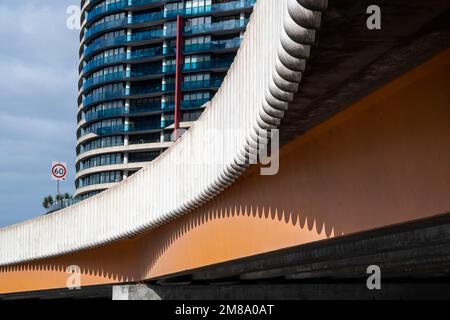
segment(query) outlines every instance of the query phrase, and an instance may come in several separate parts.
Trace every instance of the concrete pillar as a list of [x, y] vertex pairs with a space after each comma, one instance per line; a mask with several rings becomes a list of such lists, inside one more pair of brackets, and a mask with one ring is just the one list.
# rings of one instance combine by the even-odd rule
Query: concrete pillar
[[[126, 77], [129, 78], [131, 77], [131, 64], [127, 64], [126, 67]], [[127, 53], [128, 55], [128, 50]], [[130, 54], [131, 56], [131, 53]]]
[[[245, 13], [243, 12], [241, 13], [240, 14], [240, 22], [243, 26], [245, 22], [244, 23], [245, 19]], [[242, 39], [244, 35], [244, 31], [240, 31], [240, 38]]]
[[132, 47], [127, 47], [126, 52], [127, 58], [128, 60], [131, 59], [132, 51]]
[[[163, 112], [161, 115], [161, 124], [165, 125], [164, 126], [164, 128], [166, 124], [165, 123], [165, 115]], [[160, 139], [161, 142], [164, 142], [164, 132], [165, 131], [161, 130]]]
[[163, 53], [168, 53], [168, 49], [169, 45], [167, 40], [164, 40], [163, 43]]
[[[126, 164], [128, 163], [128, 156], [129, 156], [128, 152], [125, 152], [123, 155], [123, 163]], [[129, 135], [127, 134], [125, 135], [124, 136], [124, 146], [128, 146], [129, 144]], [[125, 128], [127, 128], [130, 122], [129, 117], [125, 117], [127, 118], [124, 118], [124, 122]], [[128, 176], [128, 171], [124, 171], [123, 174], [123, 180], [126, 180]], [[129, 109], [129, 104], [130, 104], [129, 100], [126, 100], [125, 104], [125, 108]]]
[[112, 291], [112, 300], [162, 300], [160, 296], [152, 289], [147, 286], [143, 285], [123, 285], [121, 286], [113, 286]]
[[131, 89], [130, 91], [131, 87], [131, 82], [126, 82], [125, 90], [126, 94], [126, 95], [130, 95], [131, 93]]

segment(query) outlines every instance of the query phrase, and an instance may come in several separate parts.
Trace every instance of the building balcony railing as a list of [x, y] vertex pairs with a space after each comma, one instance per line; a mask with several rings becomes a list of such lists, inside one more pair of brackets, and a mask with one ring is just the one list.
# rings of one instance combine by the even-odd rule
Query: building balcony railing
[[137, 123], [124, 124], [120, 125], [110, 126], [92, 129], [88, 128], [81, 131], [81, 137], [89, 133], [93, 133], [99, 136], [110, 135], [122, 134], [139, 132], [159, 130], [167, 127], [173, 124], [175, 120], [162, 120], [160, 121]]
[[[135, 33], [128, 36], [123, 36], [107, 39], [96, 39], [84, 49], [84, 55], [88, 56], [97, 50], [114, 46], [123, 45], [132, 42], [137, 42], [149, 40], [162, 39], [166, 37], [173, 37], [176, 35], [176, 31], [173, 27], [169, 29], [161, 29]], [[184, 30], [184, 34], [187, 35], [206, 33], [244, 28], [248, 24], [248, 19], [235, 19], [237, 20], [232, 20], [208, 24], [195, 25], [191, 26], [186, 26]], [[217, 43], [217, 49], [221, 46], [227, 47], [227, 42], [220, 43]], [[230, 42], [228, 45], [232, 47], [236, 47], [237, 42]], [[113, 25], [118, 22], [111, 21], [104, 24], [111, 24]], [[136, 17], [136, 19], [145, 19], [142, 17]], [[214, 43], [211, 43], [212, 48], [214, 48]]]
[[165, 128], [174, 124], [174, 120], [169, 120], [169, 119], [167, 120], [161, 120], [161, 128]]
[[113, 38], [107, 39], [96, 39], [84, 49], [84, 53], [85, 57], [90, 56], [93, 52], [98, 51], [102, 49], [106, 49], [110, 47], [124, 45], [131, 42], [137, 42], [149, 40], [161, 40], [165, 37], [174, 37], [176, 33], [176, 29], [157, 29], [159, 30], [154, 30], [142, 32], [138, 32], [128, 36], [121, 36]]
[[[239, 0], [230, 2], [211, 5], [193, 7], [175, 10], [170, 10], [162, 12], [158, 12], [153, 15], [149, 15], [146, 21], [144, 18], [137, 20], [134, 23], [154, 21], [159, 21], [157, 20], [175, 18], [177, 15], [188, 16], [211, 13], [233, 11], [252, 8], [256, 1], [257, 0]], [[87, 13], [87, 21], [90, 22], [97, 17], [101, 15], [135, 6], [139, 6], [154, 3], [161, 2], [161, 0], [123, 0], [118, 2], [98, 7], [93, 9]]]
[[132, 87], [130, 90], [130, 95], [140, 95], [156, 93], [162, 93], [166, 92], [173, 91], [175, 87], [174, 84], [164, 84], [162, 85], [151, 86], [139, 87]]
[[165, 84], [152, 86], [138, 87], [132, 87], [129, 91], [124, 89], [120, 90], [108, 91], [87, 96], [83, 98], [83, 106], [87, 107], [94, 104], [109, 100], [121, 99], [131, 96], [143, 95], [147, 94], [160, 93], [171, 92], [175, 90], [175, 86], [172, 82], [171, 84]]
[[233, 59], [214, 59], [212, 60], [196, 62], [186, 63], [182, 66], [184, 71], [189, 71], [203, 69], [225, 68], [226, 68], [230, 67], [233, 61]]
[[137, 6], [146, 5], [148, 4], [161, 2], [161, 0], [129, 0], [130, 2], [130, 6]]
[[87, 21], [89, 22], [101, 15], [114, 11], [125, 9], [129, 7], [144, 5], [148, 4], [161, 2], [161, 0], [123, 0], [118, 2], [101, 6], [98, 7], [93, 9], [87, 13]]
[[99, 160], [95, 161], [85, 160], [80, 162], [80, 165], [78, 170], [76, 171], [79, 172], [92, 168], [96, 168], [104, 166], [114, 165], [118, 165], [123, 164], [123, 159], [121, 158], [117, 158], [119, 159], [111, 159], [110, 161], [106, 162], [102, 162]]
[[[130, 19], [126, 18], [105, 22], [92, 27], [86, 30], [85, 37], [87, 39], [100, 32], [121, 26], [126, 27], [133, 24], [139, 24], [159, 21], [161, 20], [174, 18], [178, 15], [188, 16], [209, 13], [243, 9], [252, 7], [257, 0], [249, 0], [243, 1], [241, 0], [232, 2], [212, 5], [210, 6], [204, 6], [159, 12], [151, 13], [143, 15], [139, 15], [131, 18]], [[232, 23], [230, 21], [192, 28], [187, 26], [186, 30], [186, 34], [209, 32], [238, 28], [242, 28], [247, 24], [248, 20], [242, 21], [240, 19], [240, 22]], [[88, 13], [88, 21], [89, 21], [101, 14], [126, 8], [135, 4], [127, 4], [125, 0], [121, 2], [107, 5], [94, 9], [92, 13]], [[175, 30], [170, 30], [163, 35], [166, 36], [175, 36]], [[157, 2], [160, 0], [141, 0], [142, 4]]]
[[253, 6], [256, 2], [256, 0], [237, 0], [237, 1], [215, 4], [211, 6], [211, 12], [217, 12], [228, 11], [246, 9], [252, 8]]
[[162, 65], [164, 66], [158, 65], [160, 66], [154, 66], [145, 68], [141, 68], [137, 69], [131, 71], [129, 75], [126, 76], [129, 78], [136, 78], [149, 76], [153, 75], [157, 76], [163, 74], [168, 74], [173, 73], [177, 70], [175, 65]]
[[82, 200], [78, 199], [75, 199], [75, 198], [73, 199], [67, 199], [59, 200], [55, 202], [47, 209], [47, 213], [49, 213], [57, 211], [73, 205], [78, 203]]
[[124, 44], [128, 42], [127, 36], [118, 36], [120, 37], [116, 37], [107, 39], [101, 39], [93, 41], [90, 45], [85, 48], [84, 53], [85, 56], [89, 56], [91, 54], [95, 51], [103, 48], [120, 45]]
[[108, 100], [112, 100], [121, 98], [125, 96], [126, 94], [125, 90], [117, 90], [113, 91], [108, 91], [88, 96], [83, 99], [83, 106], [88, 106], [93, 104], [96, 103]]
[[[201, 107], [211, 99], [207, 98], [203, 98], [205, 99], [201, 99], [183, 100], [181, 102], [181, 108], [184, 109], [190, 109], [197, 108]], [[173, 102], [162, 102], [160, 107], [164, 110], [171, 111], [175, 109], [175, 103]]]
[[87, 29], [84, 35], [84, 38], [87, 39], [95, 35], [96, 34], [106, 30], [119, 27], [124, 26], [127, 24], [128, 20], [126, 17], [125, 18], [112, 20], [98, 24]]
[[[94, 185], [100, 185], [104, 184], [121, 182], [123, 178], [122, 174], [115, 179], [109, 180], [101, 176], [97, 179], [92, 181], [87, 180], [87, 181], [82, 178], [77, 184], [76, 182], [76, 187], [77, 189]], [[99, 174], [95, 174], [93, 175], [97, 175]]]
[[186, 26], [184, 30], [184, 34], [188, 35], [200, 33], [208, 33], [217, 31], [230, 30], [241, 28], [245, 27], [248, 22], [248, 19], [240, 19], [236, 20], [231, 20], [227, 21], [208, 24], [203, 24], [188, 26]]
[[126, 73], [127, 72], [123, 71], [122, 72], [118, 72], [107, 74], [100, 76], [90, 78], [84, 82], [83, 87], [83, 91], [85, 91], [96, 85], [107, 82], [114, 81], [118, 81], [122, 80], [126, 77]]
[[210, 100], [211, 99], [195, 99], [191, 100], [183, 100], [181, 104], [181, 107], [184, 109], [191, 109], [198, 108], [202, 106]]
[[141, 68], [136, 70], [132, 70], [129, 76], [131, 78], [136, 78], [145, 77], [151, 75], [159, 75], [163, 73], [162, 69], [163, 69], [161, 65], [158, 66], [145, 68]]
[[175, 64], [171, 64], [169, 65], [163, 65], [162, 68], [162, 72], [165, 73], [174, 73], [176, 70], [176, 66]]
[[163, 124], [162, 121], [154, 121], [156, 122], [135, 123], [129, 124], [126, 129], [127, 132], [137, 132], [144, 131], [157, 130], [163, 128]]
[[85, 120], [89, 122], [102, 119], [114, 117], [125, 116], [145, 113], [154, 112], [160, 111], [162, 107], [160, 102], [152, 104], [147, 104], [143, 106], [135, 107], [129, 107], [113, 108], [91, 112], [86, 113]]
[[87, 129], [82, 132], [82, 136], [89, 133], [93, 133], [100, 136], [105, 135], [110, 135], [130, 133], [136, 132], [147, 131], [158, 130], [165, 127], [164, 121], [154, 121], [156, 122], [134, 123], [126, 124], [111, 126], [104, 127], [93, 129], [94, 130]]
[[167, 30], [159, 29], [157, 30], [153, 30], [142, 32], [138, 32], [131, 35], [130, 41], [142, 41], [146, 40], [157, 39], [163, 37], [164, 31], [166, 31]]
[[98, 16], [106, 13], [123, 9], [127, 8], [129, 5], [129, 1], [127, 0], [123, 0], [118, 2], [112, 3], [97, 7], [91, 10], [87, 13], [87, 20], [88, 22], [92, 20]]
[[86, 64], [83, 68], [83, 73], [86, 73], [93, 69], [101, 66], [104, 65], [116, 63], [121, 61], [125, 61], [127, 59], [127, 55], [124, 53], [122, 54], [121, 54], [105, 57], [99, 59], [93, 60]]
[[177, 52], [175, 48], [167, 47], [159, 47], [155, 48], [152, 48], [142, 49], [134, 51], [133, 50], [128, 58], [128, 60], [137, 59], [148, 58], [162, 56], [173, 55]]
[[219, 88], [223, 80], [223, 78], [219, 78], [217, 79], [213, 79], [203, 80], [193, 81], [183, 82], [182, 87], [183, 90], [203, 89], [214, 88]]
[[99, 59], [94, 60], [86, 64], [83, 68], [83, 73], [85, 74], [96, 68], [98, 68], [104, 65], [108, 65], [121, 62], [125, 62], [130, 60], [141, 59], [167, 56], [176, 54], [176, 49], [171, 47], [158, 47], [156, 48], [150, 48], [133, 51], [128, 55], [124, 53], [122, 54], [110, 56]]
[[161, 12], [156, 12], [144, 14], [133, 16], [129, 22], [131, 23], [129, 24], [139, 24], [146, 23], [150, 22], [157, 21], [164, 19], [164, 14], [161, 10]]
[[201, 51], [221, 50], [228, 49], [235, 49], [239, 48], [241, 42], [241, 38], [237, 38], [233, 39], [227, 40], [214, 41], [203, 43], [192, 44], [186, 45], [184, 47], [184, 53], [189, 53]]

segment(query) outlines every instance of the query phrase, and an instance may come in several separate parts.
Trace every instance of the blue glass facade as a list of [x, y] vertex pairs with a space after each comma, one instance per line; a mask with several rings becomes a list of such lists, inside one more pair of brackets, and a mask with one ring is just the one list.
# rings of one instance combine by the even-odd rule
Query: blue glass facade
[[[177, 50], [181, 50], [182, 58], [179, 76], [181, 83], [181, 123], [195, 121], [204, 109], [205, 103], [211, 99], [220, 86], [237, 52], [250, 15], [256, 0], [87, 0], [82, 2], [82, 29], [81, 33], [78, 129], [76, 194], [79, 199], [105, 189], [101, 184], [121, 181], [139, 169], [139, 162], [150, 161], [159, 155], [171, 143], [174, 123], [176, 60]], [[177, 49], [177, 15], [183, 18], [181, 47]], [[100, 178], [110, 176], [108, 172], [113, 172], [114, 179]], [[101, 160], [115, 158], [111, 162]]]

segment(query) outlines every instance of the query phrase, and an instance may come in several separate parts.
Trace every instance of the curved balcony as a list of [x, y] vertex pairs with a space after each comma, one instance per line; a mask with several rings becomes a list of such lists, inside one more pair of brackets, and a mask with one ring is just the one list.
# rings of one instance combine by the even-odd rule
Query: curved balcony
[[[102, 15], [127, 8], [129, 5], [129, 1], [127, 0], [123, 0], [118, 2], [105, 5], [95, 8], [87, 12], [86, 16], [87, 22], [90, 22], [97, 17], [101, 16]], [[150, 1], [152, 0], [147, 0]]]
[[168, 56], [176, 54], [176, 49], [169, 47], [159, 47], [157, 48], [150, 48], [133, 51], [128, 55], [125, 53], [117, 55], [106, 57], [92, 61], [88, 63], [83, 67], [82, 72], [83, 74], [87, 74], [93, 70], [99, 69], [104, 66], [115, 64], [123, 62], [124, 63], [128, 61], [135, 60]]
[[[211, 5], [188, 8], [176, 10], [171, 10], [162, 12], [158, 12], [158, 15], [148, 17], [152, 20], [146, 20], [143, 22], [155, 21], [157, 20], [174, 18], [178, 15], [189, 16], [197, 15], [220, 12], [235, 11], [239, 11], [243, 9], [251, 9], [256, 2], [256, 0], [238, 0], [230, 2]], [[105, 5], [92, 10], [87, 13], [86, 18], [88, 23], [101, 16], [132, 7], [142, 6], [154, 3], [162, 2], [162, 0], [123, 0], [116, 3]]]
[[[118, 157], [104, 157], [102, 158], [101, 155], [95, 155], [80, 162], [79, 165], [79, 170], [78, 168], [76, 179], [81, 175], [77, 174], [83, 171], [84, 171], [84, 175], [89, 174], [88, 172], [93, 170], [88, 170], [90, 169], [94, 169], [99, 168], [99, 171], [102, 171], [102, 168], [110, 166], [123, 165], [124, 163], [124, 159], [121, 153], [117, 152], [113, 154], [116, 155], [114, 156], [119, 155]], [[108, 161], [104, 160], [103, 159], [108, 159], [106, 160]]]
[[96, 111], [97, 112], [92, 112], [86, 113], [85, 118], [86, 122], [90, 122], [103, 119], [116, 117], [134, 115], [161, 111], [162, 109], [161, 103], [157, 103], [151, 104], [144, 106], [140, 107], [118, 108], [114, 108]]
[[87, 22], [91, 22], [93, 20], [107, 14], [112, 13], [116, 11], [126, 9], [132, 7], [142, 6], [150, 4], [162, 2], [162, 0], [123, 0], [116, 3], [101, 6], [92, 10], [88, 12], [86, 16], [87, 18]]
[[124, 89], [124, 90], [107, 91], [105, 92], [92, 95], [83, 98], [82, 103], [85, 108], [90, 106], [94, 104], [110, 100], [121, 99], [132, 96], [137, 96], [153, 94], [161, 94], [167, 92], [173, 92], [175, 88], [175, 84], [162, 84], [162, 85], [139, 87], [132, 87], [129, 91]]
[[76, 161], [77, 165], [81, 161], [85, 160], [88, 158], [104, 154], [123, 152], [137, 152], [154, 151], [168, 148], [172, 145], [172, 141], [167, 141], [163, 142], [159, 139], [157, 140], [132, 143], [125, 145], [116, 146], [92, 149], [78, 154]]
[[227, 21], [208, 24], [202, 24], [190, 26], [186, 26], [184, 30], [184, 35], [189, 35], [203, 33], [210, 33], [220, 31], [231, 30], [243, 28], [247, 25], [249, 19], [237, 20], [231, 20]]
[[144, 68], [136, 69], [132, 71], [127, 75], [127, 79], [134, 80], [138, 78], [153, 77], [159, 78], [164, 74], [171, 74], [175, 73], [176, 69], [176, 65], [163, 65], [165, 66], [158, 65], [160, 66], [155, 66]]
[[235, 39], [216, 41], [214, 41], [203, 43], [184, 45], [184, 53], [191, 53], [205, 51], [223, 50], [230, 49], [238, 49], [240, 45], [241, 41], [240, 37]]
[[118, 81], [122, 80], [126, 77], [126, 73], [127, 72], [123, 71], [122, 72], [118, 72], [107, 74], [101, 76], [89, 78], [83, 85], [83, 91], [84, 91], [88, 90], [97, 85], [103, 84], [109, 82]]
[[128, 39], [126, 35], [122, 36], [108, 39], [95, 40], [95, 41], [85, 48], [84, 53], [85, 57], [87, 57], [93, 53], [102, 49], [107, 49], [105, 48], [126, 44]]
[[112, 56], [104, 57], [103, 58], [94, 60], [86, 64], [83, 68], [83, 74], [85, 74], [91, 71], [91, 70], [99, 68], [99, 67], [112, 64], [125, 61], [127, 60], [127, 56], [125, 52], [122, 54]]
[[195, 99], [193, 100], [182, 100], [181, 107], [183, 109], [194, 109], [198, 108], [203, 107], [203, 105], [209, 101], [211, 100], [209, 99]]
[[130, 57], [129, 55], [128, 60], [141, 59], [155, 57], [162, 56], [173, 55], [177, 52], [175, 48], [167, 47], [159, 47], [157, 48], [152, 48], [142, 49], [134, 51], [132, 51]]
[[97, 25], [91, 27], [87, 29], [84, 35], [85, 41], [89, 39], [93, 36], [102, 32], [110, 30], [114, 28], [123, 27], [128, 27], [133, 25], [146, 24], [153, 22], [157, 22], [162, 20], [166, 18], [164, 13], [162, 10], [161, 12], [157, 12], [145, 14], [134, 16], [130, 18], [126, 17], [119, 19], [101, 23]]
[[184, 82], [182, 85], [182, 89], [185, 90], [207, 89], [214, 88], [219, 88], [223, 80], [223, 78], [218, 78], [216, 79], [200, 80], [196, 81], [192, 81]]
[[233, 58], [227, 59], [229, 58], [222, 58], [218, 59], [215, 59], [206, 61], [187, 63], [186, 62], [183, 66], [183, 71], [190, 71], [206, 69], [217, 69], [226, 68], [230, 67], [233, 62]]
[[159, 130], [165, 127], [167, 124], [162, 121], [156, 121], [152, 123], [151, 122], [141, 123], [127, 124], [112, 126], [98, 128], [94, 130], [85, 130], [82, 136], [91, 133], [95, 134], [99, 136], [121, 134], [139, 132], [148, 131]]
[[85, 97], [83, 100], [83, 106], [86, 107], [91, 105], [97, 103], [110, 100], [118, 99], [122, 98], [126, 96], [126, 91], [124, 90], [117, 90], [115, 91], [109, 91], [89, 96]]
[[248, 9], [252, 8], [253, 6], [256, 2], [256, 0], [239, 0], [235, 1], [222, 3], [211, 5], [211, 11], [212, 13], [216, 12], [229, 11]]
[[115, 28], [124, 26], [127, 24], [128, 20], [126, 17], [125, 18], [104, 22], [95, 26], [88, 28], [84, 35], [85, 40], [86, 40], [99, 33], [107, 30]]
[[[94, 52], [111, 47], [127, 44], [133, 42], [139, 42], [153, 40], [162, 40], [167, 37], [173, 37], [177, 34], [175, 29], [160, 29], [156, 30], [135, 33], [130, 36], [124, 36], [108, 39], [95, 40], [83, 50], [85, 58], [89, 57]], [[209, 24], [191, 26], [185, 27], [184, 35], [189, 35], [222, 31], [244, 28], [248, 24], [248, 19], [242, 20], [233, 20]], [[187, 48], [187, 50], [204, 49], [206, 51], [209, 45], [211, 47], [207, 50], [216, 49], [235, 48], [239, 47], [240, 41], [238, 42], [236, 38], [232, 40], [208, 44], [200, 44], [196, 47], [192, 45]], [[199, 46], [205, 46], [202, 48]]]
[[108, 39], [96, 39], [89, 45], [84, 49], [84, 54], [85, 58], [89, 56], [96, 51], [110, 47], [116, 46], [123, 45], [127, 43], [158, 39], [162, 41], [162, 38], [171, 36], [175, 36], [175, 29], [168, 29], [164, 30], [160, 29], [158, 30], [154, 30], [136, 33], [135, 33], [130, 36], [125, 35]]
[[163, 68], [160, 64], [159, 66], [154, 66], [145, 68], [141, 68], [130, 71], [132, 72], [127, 77], [131, 79], [136, 78], [141, 78], [154, 75], [156, 77], [157, 77], [162, 74], [163, 74]]
[[157, 30], [152, 30], [143, 32], [133, 33], [129, 41], [143, 41], [147, 40], [158, 39], [164, 36], [165, 36], [165, 31], [170, 31], [168, 30], [159, 29]]
[[84, 195], [92, 193], [98, 193], [104, 190], [106, 190], [112, 187], [118, 183], [108, 183], [106, 184], [99, 184], [91, 185], [83, 187], [78, 187], [74, 193], [74, 197], [81, 198], [79, 199], [84, 200]]
[[164, 19], [165, 17], [164, 12], [162, 11], [158, 12], [156, 12], [144, 14], [133, 16], [129, 22], [129, 24], [140, 24], [158, 21]]
[[[88, 27], [84, 35], [84, 39], [87, 40], [99, 33], [119, 27], [128, 27], [132, 25], [137, 25], [147, 23], [162, 21], [168, 19], [174, 19], [177, 15], [192, 16], [202, 14], [240, 10], [247, 8], [251, 8], [257, 0], [249, 0], [245, 1], [237, 1], [226, 3], [175, 10], [164, 11], [135, 16], [130, 19], [126, 18], [105, 22], [89, 28]], [[104, 6], [93, 10], [94, 15], [92, 19], [98, 16], [137, 5], [135, 0], [133, 3], [129, 4], [125, 0], [120, 2]], [[146, 4], [160, 2], [160, 0], [143, 0], [141, 4]], [[236, 28], [240, 28], [245, 26], [246, 22], [242, 25], [236, 26], [226, 26], [224, 30]], [[208, 31], [197, 31], [192, 33], [206, 32]], [[88, 13], [88, 22], [91, 21]], [[217, 31], [217, 26], [216, 29], [211, 29], [211, 31]]]
[[[78, 188], [83, 188], [95, 185], [110, 184], [120, 182], [123, 178], [121, 170], [119, 175], [117, 179], [110, 180], [106, 179], [105, 179], [101, 176], [98, 177], [98, 180], [95, 180], [84, 182], [83, 181], [84, 178], [80, 178], [78, 182]], [[98, 175], [98, 173], [95, 173], [91, 175]]]
[[129, 96], [136, 96], [152, 94], [161, 94], [166, 92], [170, 92], [174, 91], [176, 85], [172, 84], [164, 84], [166, 85], [161, 85], [141, 87], [132, 87], [130, 90]]

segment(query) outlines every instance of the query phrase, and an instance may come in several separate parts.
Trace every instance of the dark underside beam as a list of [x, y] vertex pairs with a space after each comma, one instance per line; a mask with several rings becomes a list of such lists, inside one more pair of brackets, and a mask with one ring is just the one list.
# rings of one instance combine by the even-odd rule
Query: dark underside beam
[[[164, 299], [362, 299], [450, 299], [450, 213], [431, 218], [410, 222], [346, 236], [339, 237], [254, 256], [171, 275], [148, 282], [144, 285], [126, 284], [131, 300], [133, 291], [136, 296], [149, 296]], [[85, 287], [80, 290], [52, 290], [4, 295], [0, 299], [87, 299], [112, 298], [112, 285]], [[368, 277], [367, 268], [372, 265], [380, 266], [381, 273], [381, 290], [369, 290], [366, 284]]]
[[[299, 90], [289, 108], [281, 126], [280, 137], [282, 143], [286, 143], [354, 103], [377, 88], [427, 60], [434, 55], [450, 46], [450, 2], [441, 0], [329, 0], [329, 5], [324, 14], [322, 26], [318, 34], [319, 39], [317, 46], [313, 48]], [[369, 30], [366, 26], [366, 21], [369, 16], [366, 12], [367, 7], [375, 4], [381, 7], [381, 30]]]

